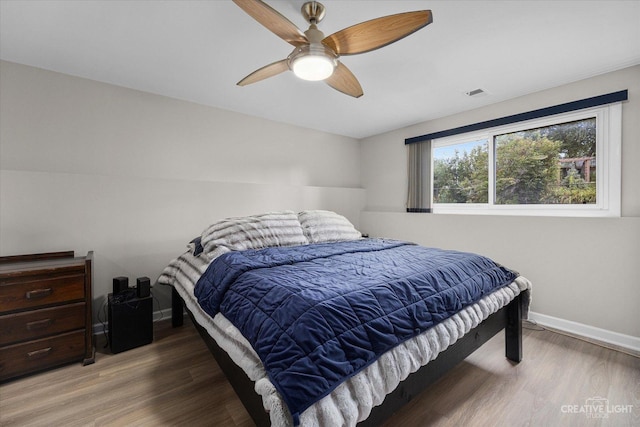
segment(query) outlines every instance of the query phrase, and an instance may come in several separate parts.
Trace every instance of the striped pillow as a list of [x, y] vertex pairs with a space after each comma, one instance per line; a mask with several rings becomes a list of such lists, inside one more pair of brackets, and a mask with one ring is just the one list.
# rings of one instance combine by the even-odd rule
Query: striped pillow
[[257, 249], [275, 246], [289, 246], [309, 244], [304, 235], [296, 213], [289, 211], [282, 212], [275, 212], [252, 216], [232, 218], [228, 218], [217, 222], [208, 227], [202, 234], [201, 243], [205, 252], [209, 253], [221, 246], [233, 250]]
[[310, 243], [318, 243], [342, 241], [360, 239], [362, 235], [347, 218], [332, 211], [320, 210], [310, 210], [299, 212], [298, 217], [300, 222], [305, 236]]

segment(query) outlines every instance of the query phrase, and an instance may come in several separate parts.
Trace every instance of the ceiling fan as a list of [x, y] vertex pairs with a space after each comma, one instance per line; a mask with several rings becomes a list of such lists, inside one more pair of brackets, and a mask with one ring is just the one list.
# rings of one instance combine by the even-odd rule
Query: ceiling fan
[[371, 20], [346, 28], [326, 37], [316, 26], [325, 16], [325, 7], [317, 1], [310, 1], [303, 4], [301, 13], [310, 25], [309, 29], [303, 33], [289, 20], [261, 0], [233, 0], [236, 4], [257, 21], [282, 39], [295, 47], [287, 58], [267, 65], [253, 72], [237, 83], [240, 87], [251, 84], [290, 70], [300, 78], [313, 81], [323, 80], [331, 87], [343, 93], [357, 98], [363, 95], [362, 87], [355, 76], [339, 59], [341, 55], [353, 55], [367, 52], [380, 48], [397, 41], [432, 23], [432, 14], [430, 10], [415, 11], [391, 15]]

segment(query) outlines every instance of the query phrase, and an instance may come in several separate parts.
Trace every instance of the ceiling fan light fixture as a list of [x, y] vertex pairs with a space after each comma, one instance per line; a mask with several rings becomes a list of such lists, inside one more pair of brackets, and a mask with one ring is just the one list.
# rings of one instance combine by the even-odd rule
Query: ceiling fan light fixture
[[304, 80], [313, 81], [319, 81], [324, 80], [332, 75], [337, 65], [337, 60], [336, 55], [327, 48], [322, 45], [317, 45], [311, 44], [296, 48], [290, 56], [289, 61], [290, 67], [296, 76]]
[[311, 81], [320, 81], [329, 77], [333, 74], [334, 68], [333, 61], [325, 56], [307, 55], [296, 59], [292, 66], [294, 74], [301, 79]]

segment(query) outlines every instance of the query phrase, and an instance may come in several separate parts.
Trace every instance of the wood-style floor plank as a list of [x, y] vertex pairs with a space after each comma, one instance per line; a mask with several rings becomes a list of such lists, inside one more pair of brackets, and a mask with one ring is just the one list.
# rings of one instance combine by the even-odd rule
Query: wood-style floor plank
[[[391, 418], [383, 427], [464, 426], [640, 426], [640, 358], [548, 331], [525, 329], [523, 361], [516, 366], [504, 358], [503, 335], [499, 334]], [[169, 322], [156, 323], [153, 344], [114, 355], [99, 346], [95, 364], [82, 367], [74, 364], [0, 385], [0, 426], [219, 426], [242, 427], [254, 426], [250, 418], [194, 328], [187, 320], [182, 328], [172, 329]], [[628, 413], [609, 413], [606, 418], [589, 418], [583, 413], [566, 413], [567, 405], [582, 407], [591, 398], [607, 398], [610, 407], [632, 406]]]

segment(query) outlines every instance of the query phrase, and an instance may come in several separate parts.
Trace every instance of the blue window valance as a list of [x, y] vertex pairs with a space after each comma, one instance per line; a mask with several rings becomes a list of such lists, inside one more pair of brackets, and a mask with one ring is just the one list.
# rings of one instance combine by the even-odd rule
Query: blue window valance
[[628, 90], [620, 91], [593, 97], [526, 112], [459, 127], [405, 139], [405, 144], [411, 144], [429, 140], [495, 127], [528, 120], [589, 108], [612, 103], [624, 101], [628, 99]]

